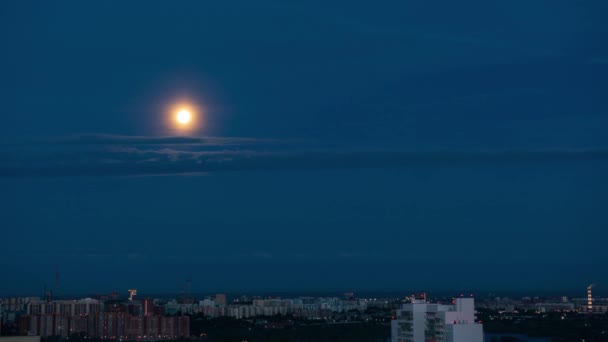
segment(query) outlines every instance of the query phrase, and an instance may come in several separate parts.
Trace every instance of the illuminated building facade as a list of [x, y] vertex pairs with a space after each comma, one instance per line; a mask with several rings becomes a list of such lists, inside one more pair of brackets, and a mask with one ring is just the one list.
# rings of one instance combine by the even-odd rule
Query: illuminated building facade
[[483, 329], [482, 324], [475, 322], [474, 298], [458, 298], [450, 305], [426, 303], [426, 300], [420, 300], [414, 299], [412, 303], [404, 304], [401, 310], [397, 310], [395, 318], [391, 322], [391, 342], [483, 342]]

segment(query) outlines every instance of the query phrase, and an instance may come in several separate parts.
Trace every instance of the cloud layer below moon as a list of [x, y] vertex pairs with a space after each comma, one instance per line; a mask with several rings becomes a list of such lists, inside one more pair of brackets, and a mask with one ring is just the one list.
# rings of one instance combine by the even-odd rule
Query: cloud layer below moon
[[218, 138], [117, 136], [113, 135], [85, 135], [42, 142], [35, 142], [16, 144], [7, 144], [0, 146], [0, 177], [46, 177], [160, 175], [171, 174], [195, 174], [212, 172], [245, 171], [304, 170], [366, 168], [407, 168], [423, 166], [445, 166], [449, 165], [535, 163], [566, 161], [608, 160], [608, 148], [547, 149], [525, 150], [520, 149], [506, 150], [438, 150], [412, 151], [387, 148], [363, 148], [344, 145], [330, 146], [313, 145], [301, 142], [245, 138]]

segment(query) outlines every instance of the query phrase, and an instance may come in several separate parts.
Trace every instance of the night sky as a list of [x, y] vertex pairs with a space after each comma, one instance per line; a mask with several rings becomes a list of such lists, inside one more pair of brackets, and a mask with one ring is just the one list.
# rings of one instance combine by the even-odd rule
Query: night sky
[[[0, 294], [42, 293], [44, 285], [54, 288], [56, 266], [60, 273], [60, 293], [108, 292], [136, 287], [142, 292], [179, 292], [188, 276], [194, 291], [325, 290], [584, 290], [591, 282], [608, 288], [608, 31], [607, 1], [425, 1], [281, 1], [32, 1], [0, 1]], [[201, 128], [183, 135], [167, 124], [167, 106], [185, 99], [200, 109]]]

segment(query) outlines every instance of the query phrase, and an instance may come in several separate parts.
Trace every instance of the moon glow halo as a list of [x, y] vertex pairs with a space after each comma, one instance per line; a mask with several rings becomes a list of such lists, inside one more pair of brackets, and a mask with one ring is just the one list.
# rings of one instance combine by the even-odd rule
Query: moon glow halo
[[196, 133], [201, 127], [203, 123], [203, 112], [199, 107], [191, 102], [180, 101], [169, 106], [166, 115], [168, 127], [167, 127], [172, 133], [170, 134], [177, 134], [179, 135]]

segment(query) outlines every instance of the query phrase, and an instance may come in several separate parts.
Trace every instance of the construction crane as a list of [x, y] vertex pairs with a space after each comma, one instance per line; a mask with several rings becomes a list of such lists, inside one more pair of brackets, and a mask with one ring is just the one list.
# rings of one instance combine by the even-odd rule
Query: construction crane
[[129, 294], [129, 301], [132, 301], [134, 296], [138, 295], [137, 294], [137, 289], [130, 289], [128, 290]]

